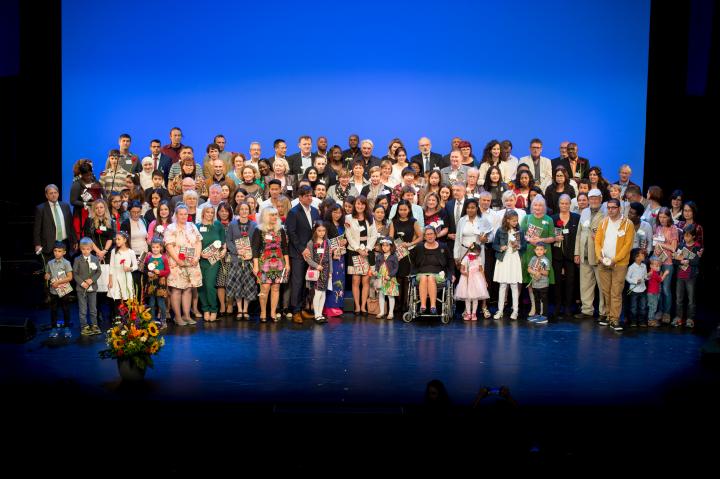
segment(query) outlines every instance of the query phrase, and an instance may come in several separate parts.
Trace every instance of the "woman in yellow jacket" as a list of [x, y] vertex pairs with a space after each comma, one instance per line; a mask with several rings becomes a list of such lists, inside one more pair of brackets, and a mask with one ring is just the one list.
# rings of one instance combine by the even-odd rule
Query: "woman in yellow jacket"
[[635, 229], [633, 223], [621, 215], [620, 202], [616, 199], [610, 199], [607, 203], [607, 216], [599, 226], [595, 236], [595, 252], [598, 259], [598, 264], [601, 290], [605, 303], [606, 310], [608, 315], [600, 318], [600, 324], [609, 326], [616, 331], [621, 331], [622, 327], [619, 322], [620, 314], [622, 309], [623, 289], [631, 251], [634, 239]]

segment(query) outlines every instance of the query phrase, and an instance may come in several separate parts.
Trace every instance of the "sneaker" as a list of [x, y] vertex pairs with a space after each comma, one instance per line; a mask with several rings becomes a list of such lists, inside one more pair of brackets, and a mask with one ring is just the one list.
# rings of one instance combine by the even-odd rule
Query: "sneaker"
[[433, 315], [437, 315], [437, 308], [435, 307], [431, 307], [430, 310], [430, 314]]
[[72, 337], [72, 333], [69, 327], [65, 327], [63, 332], [66, 339], [68, 339]]
[[49, 338], [54, 339], [58, 337], [59, 333], [59, 329], [57, 328], [52, 328], [49, 334]]
[[634, 320], [630, 322], [630, 327], [633, 328], [637, 328], [638, 326], [638, 321]]
[[538, 315], [527, 316], [527, 321], [533, 323], [537, 321], [540, 316]]
[[518, 316], [518, 312], [514, 310], [511, 314], [510, 319], [514, 321], [515, 320], [517, 320]]
[[165, 321], [161, 321], [159, 325], [159, 329], [162, 330], [164, 330], [168, 328], [167, 322]]
[[689, 328], [694, 328], [694, 320], [692, 319], [688, 319], [685, 324], [686, 327]]
[[498, 320], [504, 319], [503, 318], [503, 312], [502, 310], [498, 310], [493, 317], [493, 319]]
[[425, 314], [426, 310], [426, 308], [422, 307], [420, 307], [419, 310], [419, 314], [421, 315]]
[[666, 324], [670, 324], [671, 322], [671, 318], [670, 314], [666, 313], [664, 315], [663, 313], [661, 317], [662, 319], [662, 323]]
[[93, 334], [92, 328], [90, 325], [86, 325], [81, 328], [81, 335], [88, 336]]
[[648, 327], [648, 323], [645, 321], [640, 321], [638, 324], [639, 327], [642, 328], [646, 328]]
[[97, 335], [102, 334], [102, 331], [97, 324], [95, 324], [91, 326], [92, 332], [93, 335]]
[[600, 316], [598, 319], [598, 324], [601, 326], [608, 326], [609, 322], [609, 321], [606, 316]]
[[673, 319], [671, 324], [673, 328], [674, 327], [680, 327], [683, 325], [683, 321], [681, 318], [677, 317]]
[[616, 331], [622, 331], [623, 329], [618, 320], [612, 320], [614, 321], [609, 321], [609, 322], [608, 326], [612, 329]]
[[537, 315], [535, 321], [532, 321], [536, 324], [547, 324], [548, 322], [548, 321], [547, 317], [541, 315]]

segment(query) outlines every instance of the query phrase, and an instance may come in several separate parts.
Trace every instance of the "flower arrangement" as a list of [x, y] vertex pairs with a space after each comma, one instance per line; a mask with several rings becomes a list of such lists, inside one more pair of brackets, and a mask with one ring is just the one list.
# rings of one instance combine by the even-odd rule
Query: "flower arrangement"
[[154, 367], [152, 356], [158, 353], [165, 343], [164, 338], [159, 335], [159, 328], [152, 319], [151, 310], [136, 298], [131, 298], [122, 302], [119, 307], [121, 317], [107, 333], [106, 343], [108, 347], [98, 353], [103, 360], [108, 358], [117, 359], [129, 359], [136, 367], [144, 370], [148, 367]]

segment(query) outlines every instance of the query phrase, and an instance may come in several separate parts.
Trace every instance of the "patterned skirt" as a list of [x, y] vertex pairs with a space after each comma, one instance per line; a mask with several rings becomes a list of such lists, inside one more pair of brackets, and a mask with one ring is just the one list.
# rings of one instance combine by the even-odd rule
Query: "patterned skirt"
[[223, 260], [220, 260], [220, 267], [218, 271], [218, 274], [216, 283], [216, 287], [221, 288], [225, 288], [227, 284], [227, 281], [229, 266], [230, 263], [227, 263], [224, 258]]
[[257, 296], [257, 280], [253, 272], [250, 261], [239, 260], [237, 263], [229, 263], [227, 271], [226, 288], [228, 296], [237, 299], [254, 300]]

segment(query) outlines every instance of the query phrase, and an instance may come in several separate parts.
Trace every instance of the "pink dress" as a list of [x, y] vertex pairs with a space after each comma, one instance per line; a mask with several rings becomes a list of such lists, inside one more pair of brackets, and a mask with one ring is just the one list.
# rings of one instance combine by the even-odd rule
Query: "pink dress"
[[463, 259], [461, 264], [468, 269], [468, 276], [461, 275], [455, 293], [455, 298], [459, 300], [484, 300], [490, 297], [488, 292], [487, 285], [484, 275], [480, 270], [482, 264], [480, 255], [467, 254]]

